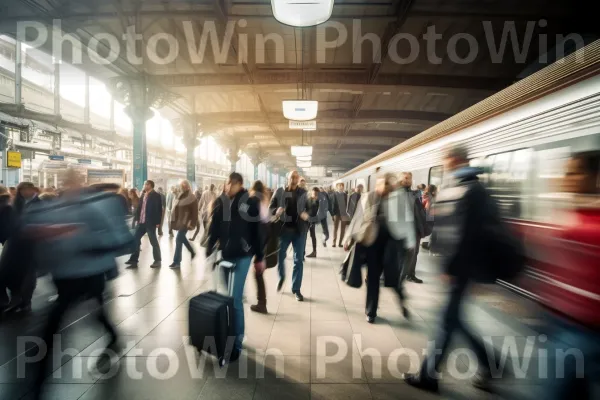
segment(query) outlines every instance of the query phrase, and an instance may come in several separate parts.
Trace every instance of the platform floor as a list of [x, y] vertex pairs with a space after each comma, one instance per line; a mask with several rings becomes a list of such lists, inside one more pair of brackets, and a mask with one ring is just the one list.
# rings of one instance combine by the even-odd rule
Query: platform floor
[[[160, 240], [163, 260], [163, 269], [150, 269], [151, 247], [145, 238], [139, 268], [134, 270], [126, 269], [121, 260], [121, 275], [110, 284], [108, 309], [129, 349], [108, 376], [98, 376], [87, 367], [94, 362], [94, 353], [106, 339], [90, 314], [96, 305], [91, 302], [84, 303], [69, 313], [60, 336], [62, 347], [71, 349], [67, 355], [54, 357], [55, 364], [46, 388], [47, 398], [64, 400], [219, 399], [252, 400], [281, 399], [426, 399], [439, 397], [421, 392], [406, 385], [399, 379], [399, 373], [416, 370], [428, 340], [435, 330], [446, 296], [446, 288], [436, 267], [436, 258], [424, 251], [420, 253], [417, 274], [426, 282], [421, 285], [410, 283], [406, 285], [412, 317], [410, 321], [403, 319], [392, 291], [382, 288], [379, 315], [376, 325], [367, 324], [364, 314], [365, 288], [353, 289], [341, 282], [337, 272], [344, 253], [341, 248], [319, 247], [317, 259], [306, 259], [302, 289], [306, 301], [298, 304], [290, 292], [290, 278], [281, 294], [276, 292], [277, 271], [266, 271], [269, 315], [253, 314], [248, 308], [255, 300], [255, 284], [253, 276], [249, 274], [246, 289], [246, 350], [242, 361], [222, 369], [215, 367], [212, 358], [205, 356], [198, 358], [187, 339], [188, 299], [212, 287], [198, 243], [193, 243], [200, 255], [192, 262], [186, 250], [181, 270], [169, 270], [175, 240], [164, 235]], [[473, 287], [473, 295], [464, 308], [464, 318], [479, 334], [491, 336], [495, 346], [501, 347], [506, 339], [514, 340], [520, 356], [526, 351], [525, 344], [528, 336], [534, 339], [544, 329], [539, 308], [497, 287]], [[8, 318], [0, 323], [0, 400], [27, 398], [32, 377], [31, 366], [26, 360], [37, 352], [31, 341], [19, 346], [19, 338], [36, 335], [45, 322], [53, 289], [48, 279], [41, 279], [35, 294], [33, 315], [23, 319]], [[544, 344], [536, 340], [531, 354], [524, 357], [531, 362], [526, 380], [507, 373], [498, 386], [502, 398], [534, 398], [544, 382], [537, 379], [537, 350], [552, 342], [550, 337]], [[450, 360], [457, 368], [445, 367], [441, 398], [500, 398], [481, 392], [456, 375], [467, 371], [468, 357], [464, 353]], [[467, 347], [459, 337], [454, 343], [455, 347]], [[407, 348], [415, 351], [412, 360], [407, 355]], [[287, 262], [288, 277], [291, 277], [291, 262]]]

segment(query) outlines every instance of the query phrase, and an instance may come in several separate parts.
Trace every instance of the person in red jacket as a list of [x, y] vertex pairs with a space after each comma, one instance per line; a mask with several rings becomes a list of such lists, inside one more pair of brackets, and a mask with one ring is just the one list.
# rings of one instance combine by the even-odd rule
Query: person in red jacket
[[547, 388], [545, 399], [562, 399], [566, 398], [591, 399], [593, 382], [600, 376], [600, 217], [599, 180], [600, 152], [577, 153], [569, 160], [565, 179], [563, 183], [563, 191], [572, 196], [570, 210], [566, 211], [562, 229], [555, 231], [549, 243], [551, 255], [547, 264], [547, 277], [540, 286], [540, 296], [551, 311], [549, 319], [552, 336], [578, 353], [573, 356], [560, 357], [556, 353], [556, 361], [563, 364], [559, 367], [564, 369], [564, 377], [556, 375]]

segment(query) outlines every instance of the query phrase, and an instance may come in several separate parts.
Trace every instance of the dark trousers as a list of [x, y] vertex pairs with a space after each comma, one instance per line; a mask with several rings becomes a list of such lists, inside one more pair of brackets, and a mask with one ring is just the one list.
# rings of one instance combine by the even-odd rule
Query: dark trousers
[[[489, 370], [488, 359], [484, 343], [480, 337], [473, 334], [460, 319], [460, 314], [461, 306], [465, 296], [468, 285], [468, 279], [456, 279], [451, 285], [451, 290], [446, 308], [440, 325], [433, 344], [434, 348], [428, 349], [428, 355], [421, 367], [420, 375], [422, 379], [437, 379], [437, 369], [447, 354], [452, 335], [457, 331], [462, 332], [469, 342], [478, 360], [478, 365]], [[436, 355], [435, 349], [442, 351]], [[498, 355], [494, 360], [499, 360]]]
[[255, 270], [255, 276], [257, 287], [257, 297], [258, 305], [265, 305], [266, 307], [266, 288], [264, 280], [264, 272], [259, 274]]
[[416, 244], [414, 249], [409, 250], [403, 264], [402, 273], [403, 278], [411, 277], [415, 276], [416, 265], [420, 247], [421, 238], [418, 235], [416, 238]]
[[405, 299], [402, 283], [400, 279], [399, 262], [404, 256], [404, 243], [391, 239], [387, 233], [383, 235], [380, 234], [373, 245], [365, 249], [366, 253], [367, 273], [367, 286], [366, 307], [365, 311], [368, 316], [375, 317], [377, 313], [381, 280], [382, 272], [384, 276], [385, 286], [390, 287], [394, 290], [402, 306]]
[[338, 235], [338, 229], [342, 229], [340, 231], [339, 239], [339, 243], [341, 246], [344, 236], [345, 236], [346, 222], [344, 221], [343, 220], [341, 216], [336, 216], [333, 217], [334, 230], [333, 235], [333, 244], [335, 245], [337, 241]]
[[44, 379], [51, 371], [47, 370], [47, 366], [48, 358], [52, 353], [54, 335], [59, 329], [62, 317], [70, 307], [81, 301], [93, 298], [99, 303], [100, 308], [95, 311], [97, 321], [104, 327], [111, 337], [112, 341], [116, 341], [117, 337], [117, 333], [115, 328], [108, 318], [105, 311], [104, 306], [103, 294], [105, 286], [105, 273], [87, 277], [70, 279], [55, 279], [54, 282], [57, 289], [58, 297], [49, 316], [48, 322], [43, 335], [43, 339], [47, 346], [47, 350], [43, 359], [39, 361], [39, 368], [35, 388], [37, 396], [41, 393], [41, 389]]
[[161, 222], [159, 226], [158, 227], [158, 235], [161, 236], [163, 235], [163, 231], [164, 217], [164, 210], [163, 208], [163, 213], [161, 217]]
[[156, 227], [148, 225], [144, 223], [145, 224], [138, 224], [135, 234], [135, 247], [133, 252], [131, 255], [130, 260], [137, 262], [139, 260], [139, 256], [142, 237], [147, 234], [153, 249], [153, 256], [155, 262], [161, 262], [161, 252], [159, 244], [156, 233]]
[[329, 236], [328, 223], [327, 218], [324, 219], [320, 221], [323, 232], [325, 239], [324, 239], [325, 241], [329, 240]]
[[173, 263], [177, 264], [181, 263], [182, 257], [182, 247], [185, 246], [192, 255], [195, 255], [195, 251], [189, 242], [186, 236], [188, 231], [186, 227], [178, 231], [176, 238], [176, 245], [175, 249]]
[[309, 228], [313, 250], [313, 252], [317, 253], [316, 252], [317, 248], [316, 229], [315, 231], [316, 228], [314, 224], [311, 224]]

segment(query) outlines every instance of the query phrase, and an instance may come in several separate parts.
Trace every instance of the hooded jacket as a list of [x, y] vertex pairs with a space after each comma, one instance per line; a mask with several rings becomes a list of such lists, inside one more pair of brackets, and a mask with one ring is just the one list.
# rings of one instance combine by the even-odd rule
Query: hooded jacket
[[218, 243], [218, 249], [222, 251], [222, 255], [225, 260], [233, 260], [244, 257], [255, 256], [255, 261], [262, 261], [264, 257], [264, 233], [261, 228], [260, 209], [260, 200], [256, 197], [251, 197], [246, 189], [242, 189], [231, 199], [223, 194], [216, 199], [213, 204], [210, 224], [208, 230], [208, 241], [206, 253], [207, 258], [213, 253]]

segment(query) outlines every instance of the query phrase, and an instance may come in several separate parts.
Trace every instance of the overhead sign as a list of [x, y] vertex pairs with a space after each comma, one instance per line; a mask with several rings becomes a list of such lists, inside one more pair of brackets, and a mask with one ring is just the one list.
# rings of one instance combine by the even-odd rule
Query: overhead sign
[[125, 174], [124, 170], [120, 169], [107, 170], [97, 169], [87, 169], [87, 183], [91, 185], [101, 183], [115, 183], [124, 186]]
[[64, 161], [64, 156], [58, 155], [50, 155], [48, 156], [49, 160], [56, 161]]
[[91, 159], [79, 159], [77, 160], [79, 164], [92, 164]]
[[7, 151], [7, 168], [21, 168], [21, 153], [16, 151]]
[[316, 128], [316, 120], [306, 121], [296, 121], [290, 120], [289, 123], [289, 129], [308, 129], [315, 130]]

